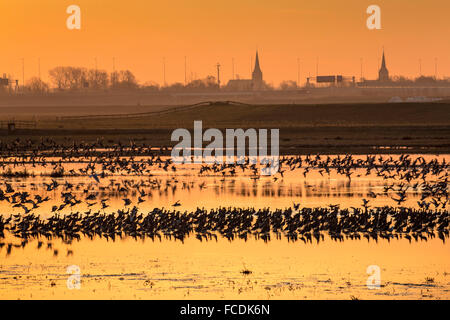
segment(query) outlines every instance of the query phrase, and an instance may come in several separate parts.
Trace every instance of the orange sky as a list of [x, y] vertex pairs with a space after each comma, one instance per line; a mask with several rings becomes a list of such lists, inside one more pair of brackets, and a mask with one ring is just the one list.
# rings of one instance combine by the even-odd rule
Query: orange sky
[[[450, 0], [273, 0], [128, 0], [16, 0], [0, 2], [0, 74], [9, 73], [22, 80], [22, 58], [25, 58], [25, 79], [38, 75], [38, 58], [40, 58], [42, 76], [46, 78], [48, 69], [58, 65], [68, 65], [94, 67], [96, 57], [99, 69], [112, 70], [112, 56], [116, 57], [116, 69], [132, 69], [140, 82], [153, 81], [163, 83], [163, 56], [166, 61], [166, 82], [184, 81], [184, 56], [187, 56], [188, 79], [191, 73], [198, 78], [216, 74], [215, 66], [218, 61], [222, 66], [222, 82], [232, 77], [232, 57], [235, 62], [235, 73], [244, 78], [250, 77], [250, 63], [256, 49], [260, 51], [261, 65], [265, 81], [276, 85], [283, 79], [297, 80], [297, 58], [301, 58], [301, 78], [303, 83], [308, 74], [315, 75], [317, 56], [319, 60], [319, 74], [339, 74], [360, 76], [360, 59], [363, 58], [363, 71], [366, 78], [376, 78], [382, 47], [386, 50], [388, 68], [392, 75], [418, 76], [420, 58], [422, 62], [422, 74], [435, 75], [435, 57], [438, 62], [438, 76], [450, 75], [450, 18]], [[81, 6], [82, 24], [80, 31], [66, 29], [66, 9], [71, 3]], [[381, 8], [382, 30], [368, 30], [366, 26], [366, 7], [377, 3]]]

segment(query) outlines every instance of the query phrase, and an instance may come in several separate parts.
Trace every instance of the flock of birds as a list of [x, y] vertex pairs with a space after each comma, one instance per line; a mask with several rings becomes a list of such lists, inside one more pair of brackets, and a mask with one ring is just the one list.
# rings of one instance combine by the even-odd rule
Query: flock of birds
[[[160, 190], [169, 186], [151, 178], [158, 170], [176, 177], [178, 165], [173, 164], [170, 157], [162, 156], [169, 148], [154, 148], [132, 142], [126, 145], [106, 146], [102, 140], [92, 143], [58, 143], [52, 139], [30, 140], [16, 140], [7, 144], [0, 141], [0, 167], [3, 171], [3, 176], [9, 178], [31, 176], [24, 167], [50, 170], [51, 182], [45, 182], [40, 186], [33, 182], [29, 185], [43, 190], [47, 195], [32, 195], [27, 191], [15, 190], [13, 183], [5, 181], [0, 187], [0, 202], [8, 203], [13, 210], [24, 210], [18, 213], [0, 212], [0, 239], [8, 232], [21, 239], [24, 246], [30, 238], [48, 237], [60, 237], [66, 240], [79, 239], [81, 235], [112, 238], [123, 236], [160, 238], [167, 237], [182, 240], [194, 233], [199, 240], [217, 239], [217, 234], [231, 240], [235, 238], [246, 239], [252, 235], [266, 241], [270, 239], [271, 234], [277, 237], [283, 234], [290, 240], [320, 241], [326, 231], [333, 240], [368, 238], [400, 238], [423, 240], [436, 235], [444, 241], [449, 236], [448, 188], [449, 164], [444, 160], [433, 159], [428, 161], [423, 157], [368, 155], [364, 157], [356, 157], [352, 155], [330, 156], [324, 155], [284, 156], [279, 159], [279, 171], [275, 176], [263, 178], [259, 175], [260, 165], [245, 162], [232, 164], [218, 163], [196, 166], [198, 176], [219, 176], [224, 180], [237, 175], [247, 176], [255, 181], [262, 179], [282, 180], [286, 172], [300, 170], [305, 178], [314, 171], [323, 176], [333, 172], [346, 177], [351, 184], [352, 178], [374, 174], [386, 181], [382, 194], [390, 196], [396, 206], [371, 207], [371, 199], [381, 195], [370, 191], [363, 200], [360, 208], [341, 209], [336, 205], [320, 208], [301, 208], [299, 203], [283, 210], [230, 208], [220, 208], [211, 210], [199, 209], [192, 212], [180, 212], [174, 208], [181, 206], [180, 201], [176, 201], [170, 210], [156, 208], [146, 214], [137, 207], [147, 200], [153, 189]], [[123, 196], [123, 209], [107, 212], [109, 198], [101, 198], [95, 188], [99, 190], [112, 189]], [[48, 196], [60, 190], [61, 203], [52, 205], [52, 216], [45, 220], [34, 211], [44, 203], [56, 200]], [[145, 176], [150, 178], [146, 183], [117, 182], [113, 176]], [[411, 190], [420, 194], [416, 209], [403, 206]], [[75, 185], [65, 177], [86, 176], [83, 183]], [[88, 211], [74, 211], [78, 205], [87, 205]], [[136, 204], [127, 196], [131, 191], [137, 195]], [[0, 242], [0, 248], [6, 245], [9, 253], [14, 245]], [[78, 163], [78, 168], [67, 169], [72, 163]], [[194, 187], [188, 183], [183, 182], [183, 188]], [[106, 186], [102, 183], [107, 177], [110, 183]], [[207, 188], [203, 182], [198, 185], [200, 189]], [[68, 208], [70, 212], [62, 213]]]
[[[269, 242], [272, 234], [279, 239], [283, 234], [289, 241], [318, 242], [324, 239], [324, 234], [328, 234], [331, 239], [338, 241], [349, 239], [391, 239], [426, 240], [437, 236], [444, 242], [449, 236], [449, 226], [450, 216], [448, 211], [429, 211], [421, 209], [382, 207], [371, 209], [339, 209], [338, 205], [325, 208], [279, 209], [273, 211], [268, 208], [262, 209], [222, 208], [207, 210], [199, 208], [192, 212], [184, 212], [156, 208], [144, 214], [136, 207], [111, 213], [73, 213], [65, 215], [57, 214], [47, 219], [43, 219], [34, 214], [20, 215], [13, 215], [7, 218], [0, 216], [0, 238], [6, 230], [22, 240], [20, 247], [24, 247], [30, 239], [52, 238], [56, 237], [70, 243], [73, 239], [80, 240], [81, 236], [92, 238], [96, 236], [112, 240], [123, 237], [162, 239], [162, 237], [183, 241], [192, 234], [201, 241], [213, 239], [217, 240], [217, 234], [229, 240], [238, 238], [246, 240], [251, 237]], [[11, 242], [7, 246], [9, 254], [13, 245]], [[0, 247], [6, 245], [0, 242]]]

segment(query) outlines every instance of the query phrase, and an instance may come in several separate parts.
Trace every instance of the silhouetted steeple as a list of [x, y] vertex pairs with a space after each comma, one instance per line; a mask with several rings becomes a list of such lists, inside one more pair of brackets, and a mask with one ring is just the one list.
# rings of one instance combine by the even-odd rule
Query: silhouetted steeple
[[384, 50], [383, 48], [382, 61], [381, 66], [379, 72], [379, 76], [378, 81], [382, 81], [383, 82], [389, 81], [389, 72], [386, 66], [385, 55]]
[[386, 68], [385, 57], [384, 50], [383, 48], [382, 61], [381, 68], [387, 69]]
[[259, 59], [258, 53], [256, 50], [256, 55], [255, 64], [254, 68], [253, 73], [257, 72], [262, 73], [260, 68]]
[[262, 72], [260, 67], [259, 60], [258, 52], [256, 52], [256, 56], [254, 69], [252, 73], [252, 80], [253, 88], [256, 89], [261, 89], [263, 84]]

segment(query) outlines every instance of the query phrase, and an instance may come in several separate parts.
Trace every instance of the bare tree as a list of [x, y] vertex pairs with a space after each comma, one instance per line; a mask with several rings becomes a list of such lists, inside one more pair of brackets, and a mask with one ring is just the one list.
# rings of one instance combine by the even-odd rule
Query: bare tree
[[65, 89], [67, 84], [66, 83], [65, 75], [64, 71], [64, 67], [56, 67], [50, 70], [49, 71], [49, 75], [50, 79], [54, 85], [57, 89], [61, 90]]
[[27, 83], [25, 87], [25, 90], [31, 92], [31, 93], [40, 94], [48, 93], [49, 91], [49, 86], [47, 83], [36, 77], [32, 77]]
[[77, 90], [85, 87], [86, 80], [87, 76], [87, 70], [84, 68], [59, 66], [54, 68], [49, 71], [49, 75], [50, 79], [54, 86], [60, 90]]
[[290, 90], [294, 90], [297, 89], [297, 83], [295, 81], [289, 80], [287, 80], [280, 83], [280, 89], [284, 91]]
[[109, 88], [116, 89], [137, 89], [139, 86], [135, 76], [131, 71], [125, 70], [114, 72], [109, 75], [106, 71], [102, 70], [65, 66], [59, 66], [49, 70], [49, 75], [52, 85], [59, 90], [67, 90], [74, 91], [83, 89], [86, 90], [105, 90]]
[[207, 78], [194, 80], [188, 83], [185, 87], [187, 90], [194, 91], [209, 91], [213, 90], [216, 91], [217, 89], [217, 82], [215, 77], [210, 75], [206, 77]]
[[138, 84], [136, 78], [132, 72], [128, 70], [123, 70], [121, 71], [115, 72], [111, 74], [111, 87], [114, 89], [134, 89], [138, 88]]
[[108, 88], [109, 80], [108, 75], [106, 71], [100, 70], [90, 69], [89, 71], [88, 69], [86, 76], [86, 80], [90, 89], [95, 89], [99, 90], [100, 89], [104, 90]]

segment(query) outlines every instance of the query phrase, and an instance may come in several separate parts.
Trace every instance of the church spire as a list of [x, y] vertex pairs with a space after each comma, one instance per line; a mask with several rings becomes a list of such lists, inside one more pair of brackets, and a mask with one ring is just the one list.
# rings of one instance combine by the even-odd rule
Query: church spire
[[256, 56], [254, 69], [253, 73], [257, 72], [261, 73], [261, 71], [259, 61], [258, 51], [256, 51]]
[[263, 75], [260, 67], [259, 60], [258, 51], [256, 51], [256, 56], [254, 69], [252, 73], [252, 85], [254, 90], [259, 90], [263, 88]]
[[384, 47], [383, 49], [382, 59], [381, 68], [380, 66], [378, 81], [385, 82], [389, 81], [389, 72], [386, 66], [386, 62], [385, 58]]

